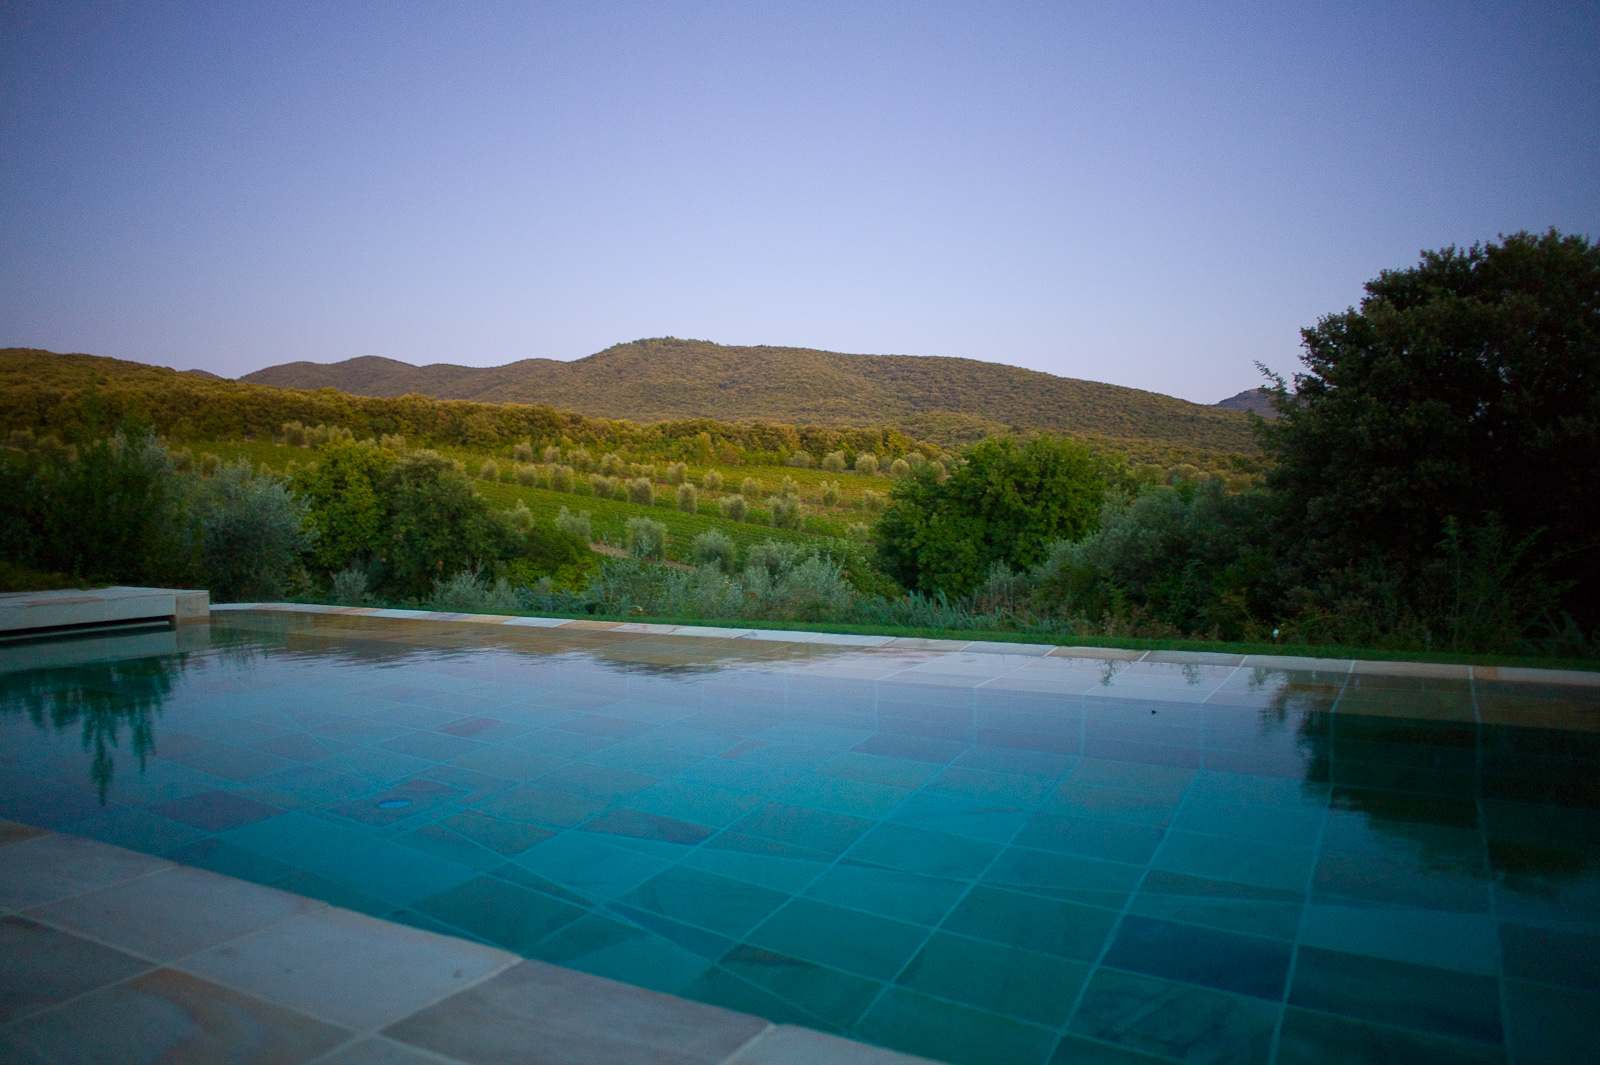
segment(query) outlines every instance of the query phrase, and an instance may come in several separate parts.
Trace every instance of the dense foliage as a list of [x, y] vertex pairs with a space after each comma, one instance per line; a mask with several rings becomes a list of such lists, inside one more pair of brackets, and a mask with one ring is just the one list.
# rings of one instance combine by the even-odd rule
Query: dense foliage
[[1087, 449], [1068, 440], [1041, 436], [1023, 445], [1009, 439], [987, 440], [973, 447], [951, 475], [941, 479], [936, 470], [926, 468], [898, 480], [892, 503], [877, 525], [879, 557], [886, 573], [908, 588], [959, 595], [971, 592], [998, 562], [1018, 569], [1040, 563], [1054, 540], [1079, 538], [1092, 527], [1106, 490], [1106, 468]]

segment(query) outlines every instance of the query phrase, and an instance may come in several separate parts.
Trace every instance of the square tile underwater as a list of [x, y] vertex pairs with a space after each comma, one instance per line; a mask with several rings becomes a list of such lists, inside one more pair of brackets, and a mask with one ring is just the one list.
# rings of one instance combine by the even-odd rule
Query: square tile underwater
[[1304, 671], [899, 647], [875, 648], [366, 617], [238, 611], [183, 630], [180, 650], [132, 655], [104, 637], [13, 646], [0, 677], [0, 817], [96, 839], [639, 986], [956, 1063], [1181, 1062], [1600, 1062], [1600, 687], [1342, 671]]

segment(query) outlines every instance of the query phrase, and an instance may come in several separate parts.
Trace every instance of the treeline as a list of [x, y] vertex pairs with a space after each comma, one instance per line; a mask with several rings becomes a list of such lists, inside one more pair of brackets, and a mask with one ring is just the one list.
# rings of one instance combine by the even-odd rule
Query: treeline
[[[780, 465], [802, 456], [819, 465], [828, 453], [843, 452], [852, 464], [857, 453], [873, 453], [888, 462], [917, 453], [934, 460], [949, 454], [947, 448], [892, 427], [864, 428], [755, 422], [748, 425], [697, 417], [649, 424], [587, 416], [548, 406], [433, 399], [419, 394], [377, 399], [329, 389], [302, 391], [226, 380], [103, 357], [13, 348], [0, 350], [0, 426], [71, 442], [102, 437], [118, 426], [148, 426], [170, 440], [282, 439], [285, 423], [346, 429], [358, 439], [403, 436], [418, 446], [466, 448], [509, 456], [516, 443], [627, 452], [643, 458], [734, 465]], [[1082, 439], [1099, 452], [1168, 468], [1186, 464], [1202, 470], [1251, 472], [1261, 468], [1257, 458], [1210, 448], [1181, 446], [1158, 441], [1089, 434]], [[1028, 427], [984, 422], [985, 432], [1030, 434]]]

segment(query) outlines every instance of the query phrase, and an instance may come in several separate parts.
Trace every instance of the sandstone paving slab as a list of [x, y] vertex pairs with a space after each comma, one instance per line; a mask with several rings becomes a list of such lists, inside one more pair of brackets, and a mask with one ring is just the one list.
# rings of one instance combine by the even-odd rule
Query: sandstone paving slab
[[170, 862], [109, 845], [67, 835], [52, 834], [23, 840], [0, 848], [0, 907], [20, 910], [91, 892], [169, 868]]

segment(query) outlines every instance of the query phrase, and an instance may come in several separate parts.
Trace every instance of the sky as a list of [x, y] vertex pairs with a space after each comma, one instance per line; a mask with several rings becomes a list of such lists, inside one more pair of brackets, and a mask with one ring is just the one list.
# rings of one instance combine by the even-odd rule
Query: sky
[[525, 357], [576, 359], [620, 342], [656, 335], [873, 353], [970, 357], [1213, 402], [1261, 383], [1256, 363], [1294, 371], [1303, 327], [1360, 301], [1365, 280], [1415, 263], [1421, 250], [1552, 228], [1600, 238], [1600, 5], [1592, 2], [1098, 3], [672, 3], [92, 3], [0, 1], [0, 345], [77, 351], [235, 376], [281, 362], [379, 355], [415, 363], [501, 364]]

